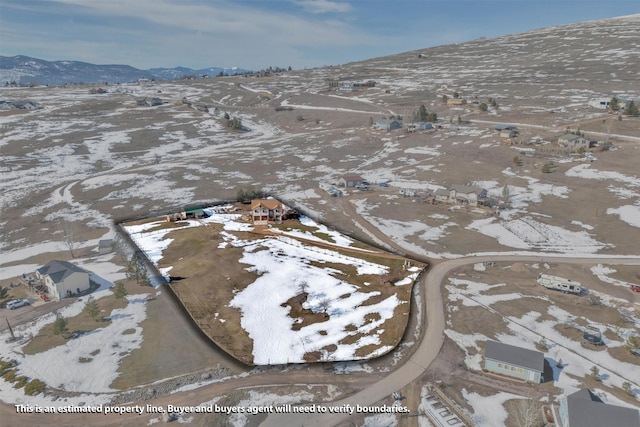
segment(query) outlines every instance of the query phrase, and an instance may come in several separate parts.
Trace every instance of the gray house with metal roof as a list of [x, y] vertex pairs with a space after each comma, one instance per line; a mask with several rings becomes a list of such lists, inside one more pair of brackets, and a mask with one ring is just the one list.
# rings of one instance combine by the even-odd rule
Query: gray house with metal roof
[[605, 426], [628, 427], [640, 427], [640, 414], [637, 409], [613, 405], [606, 404], [596, 395], [588, 389], [582, 389], [560, 400], [559, 415], [561, 427], [600, 427]]
[[484, 368], [490, 372], [531, 382], [538, 383], [541, 381], [544, 370], [544, 354], [538, 351], [531, 350], [494, 341], [487, 341], [485, 349], [485, 363]]
[[89, 272], [73, 264], [66, 261], [55, 260], [46, 264], [36, 271], [36, 276], [46, 285], [50, 297], [59, 299], [79, 293], [90, 289]]

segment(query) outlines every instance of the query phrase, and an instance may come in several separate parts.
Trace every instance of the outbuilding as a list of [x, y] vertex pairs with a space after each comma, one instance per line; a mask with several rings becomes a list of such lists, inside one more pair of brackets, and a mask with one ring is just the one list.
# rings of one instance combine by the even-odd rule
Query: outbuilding
[[485, 369], [490, 372], [530, 382], [537, 383], [541, 381], [544, 370], [544, 354], [538, 351], [526, 349], [521, 347], [506, 344], [495, 341], [486, 341], [485, 356]]
[[348, 175], [344, 175], [344, 176], [340, 178], [339, 182], [342, 187], [349, 188], [355, 187], [363, 185], [365, 181], [364, 180], [360, 175], [354, 174], [350, 174]]

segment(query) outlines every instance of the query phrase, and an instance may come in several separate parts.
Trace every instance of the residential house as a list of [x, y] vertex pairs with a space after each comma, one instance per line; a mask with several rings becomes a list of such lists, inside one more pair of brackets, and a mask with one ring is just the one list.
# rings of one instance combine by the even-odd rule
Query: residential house
[[608, 98], [599, 98], [593, 99], [589, 101], [589, 105], [592, 107], [602, 109], [607, 109], [609, 106], [610, 102], [612, 98], [610, 97]]
[[517, 131], [517, 126], [505, 124], [498, 124], [494, 126], [494, 130], [498, 132], [502, 132], [502, 131], [506, 130], [510, 131], [511, 130]]
[[468, 205], [473, 206], [484, 205], [487, 198], [487, 190], [479, 187], [462, 185], [452, 185], [449, 189], [449, 203]]
[[55, 260], [48, 263], [36, 271], [36, 276], [47, 287], [50, 298], [62, 299], [62, 298], [86, 291], [90, 289], [89, 273], [85, 270], [73, 264], [66, 261]]
[[448, 98], [447, 101], [447, 106], [459, 106], [467, 104], [467, 102], [465, 99], [459, 98]]
[[508, 139], [514, 138], [518, 135], [517, 131], [513, 130], [504, 130], [500, 131], [500, 137], [505, 138], [510, 138]]
[[252, 220], [255, 225], [265, 225], [269, 223], [281, 223], [283, 218], [284, 210], [284, 206], [280, 201], [273, 199], [254, 199], [251, 203], [251, 216]]
[[442, 189], [437, 189], [434, 194], [435, 200], [439, 202], [448, 203], [449, 203], [449, 198], [450, 194], [449, 190], [440, 188]]
[[156, 97], [148, 98], [150, 97], [146, 97], [141, 99], [136, 100], [136, 105], [138, 106], [142, 106], [151, 107], [161, 105], [163, 104], [163, 102], [160, 98]]
[[434, 129], [433, 125], [431, 123], [427, 122], [416, 122], [418, 123], [414, 123], [407, 125], [406, 131], [408, 132], [412, 132], [430, 130]]
[[637, 409], [607, 404], [603, 402], [600, 398], [588, 389], [583, 389], [560, 399], [559, 414], [560, 427], [600, 427], [605, 426], [628, 427], [640, 427], [640, 414]]
[[538, 383], [542, 380], [544, 369], [544, 354], [540, 352], [506, 344], [494, 341], [486, 341], [485, 352], [485, 361], [484, 368], [489, 372], [531, 382]]
[[396, 119], [380, 119], [374, 123], [373, 128], [380, 130], [391, 131], [396, 129], [400, 129], [404, 126], [402, 120]]
[[558, 138], [558, 143], [566, 149], [573, 151], [577, 151], [581, 148], [588, 149], [589, 147], [589, 140], [583, 137], [584, 136], [570, 134], [566, 134]]
[[339, 182], [342, 187], [348, 188], [360, 186], [364, 183], [365, 180], [359, 175], [353, 174], [349, 174], [351, 175], [345, 175], [339, 179]]
[[355, 87], [353, 82], [341, 82], [339, 88], [340, 91], [350, 92], [354, 91], [354, 87]]
[[36, 102], [32, 101], [26, 101], [22, 100], [20, 101], [14, 101], [13, 104], [14, 108], [21, 109], [29, 110], [29, 111], [38, 109], [38, 105]]

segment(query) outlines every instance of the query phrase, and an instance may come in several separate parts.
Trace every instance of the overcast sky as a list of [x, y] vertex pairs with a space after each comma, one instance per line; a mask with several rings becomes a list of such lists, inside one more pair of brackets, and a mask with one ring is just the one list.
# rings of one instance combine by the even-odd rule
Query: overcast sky
[[101, 64], [126, 64], [141, 68], [182, 66], [196, 68], [236, 66], [254, 70], [272, 66], [300, 68], [339, 64], [428, 47], [502, 35], [562, 24], [640, 13], [640, 0], [472, 0], [349, 0], [50, 0], [0, 0], [0, 56], [24, 55], [50, 60], [75, 60]]

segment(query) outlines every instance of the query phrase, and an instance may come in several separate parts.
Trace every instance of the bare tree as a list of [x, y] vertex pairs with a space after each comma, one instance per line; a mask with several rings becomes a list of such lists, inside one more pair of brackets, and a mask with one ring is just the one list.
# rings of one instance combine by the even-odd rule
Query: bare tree
[[328, 311], [331, 305], [331, 301], [329, 299], [325, 297], [319, 303], [319, 307], [322, 311], [323, 313], [327, 314]]
[[74, 252], [80, 245], [78, 228], [75, 222], [64, 219], [61, 222], [60, 227], [63, 234], [63, 243], [70, 252], [72, 258], [76, 258]]
[[298, 283], [298, 291], [300, 294], [305, 293], [306, 293], [309, 288], [309, 287], [308, 283], [304, 280]]
[[533, 397], [531, 393], [528, 393], [528, 395], [521, 399], [519, 399], [513, 403], [513, 414], [517, 427], [539, 427], [543, 426], [542, 409], [540, 403]]

